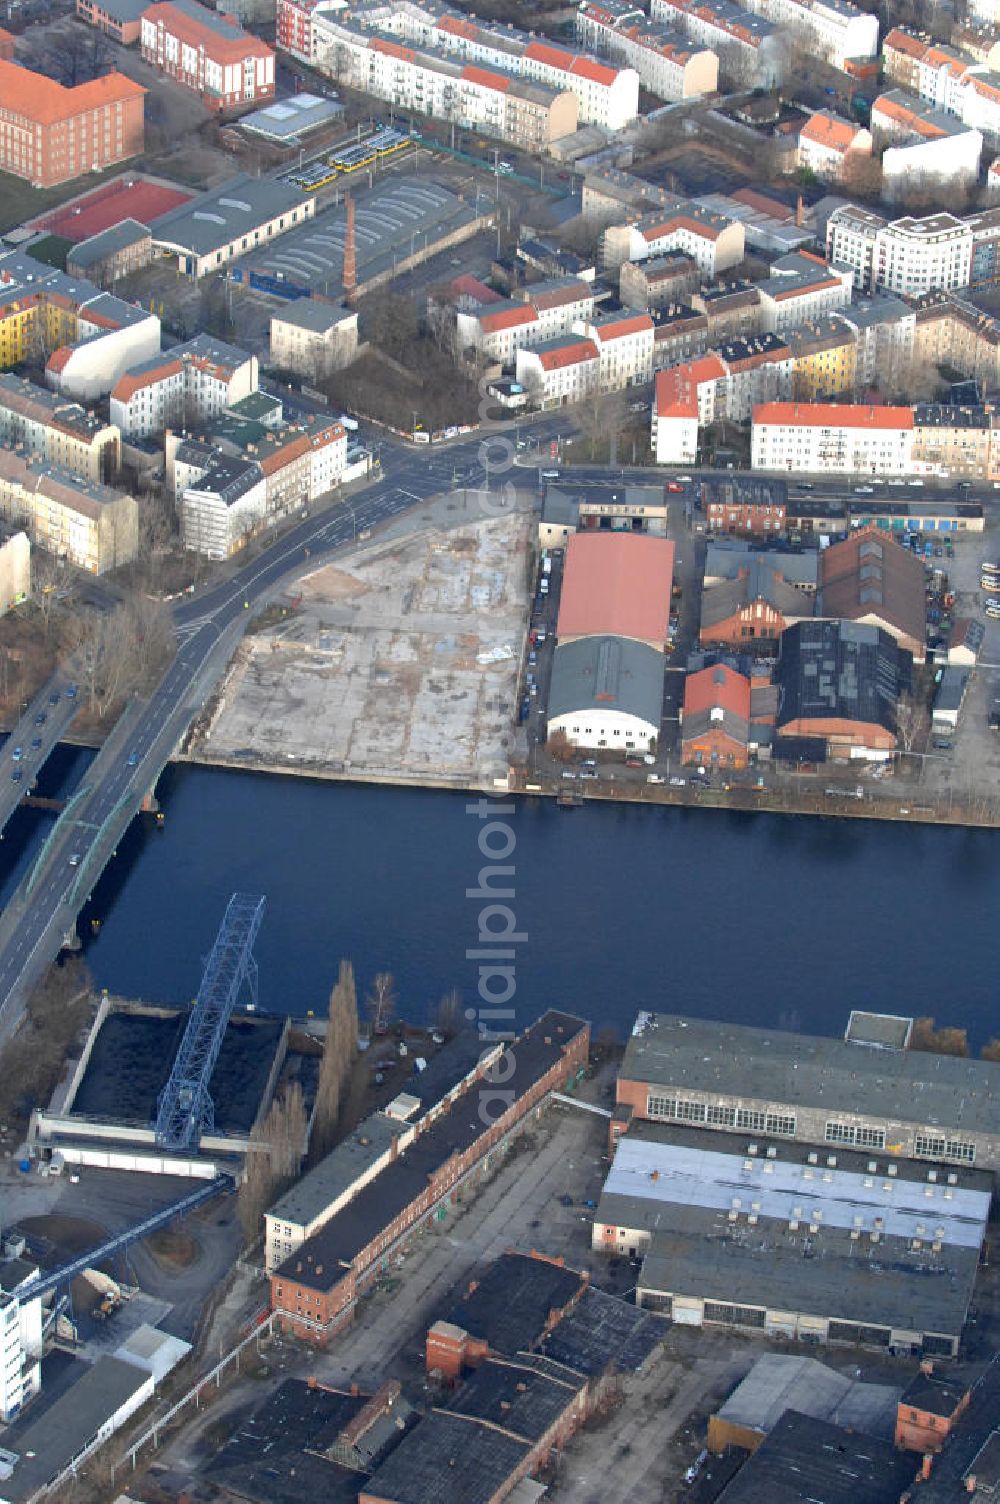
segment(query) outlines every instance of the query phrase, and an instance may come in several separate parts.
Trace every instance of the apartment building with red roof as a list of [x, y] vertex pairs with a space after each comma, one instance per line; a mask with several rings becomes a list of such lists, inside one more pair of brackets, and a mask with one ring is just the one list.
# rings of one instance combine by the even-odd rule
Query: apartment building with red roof
[[650, 22], [642, 9], [630, 5], [627, 0], [584, 0], [576, 14], [575, 25], [577, 39], [584, 44], [635, 69], [643, 86], [669, 103], [714, 93], [718, 86], [719, 59], [717, 53], [709, 48], [692, 44], [680, 30]]
[[694, 464], [697, 458], [699, 429], [714, 420], [717, 389], [727, 378], [726, 366], [718, 356], [710, 353], [697, 359], [657, 372], [651, 422], [651, 444], [657, 464]]
[[273, 50], [257, 37], [245, 32], [232, 18], [207, 9], [195, 0], [157, 0], [142, 14], [140, 46], [143, 59], [199, 96], [208, 109], [221, 113], [244, 109], [275, 96], [275, 58]]
[[516, 380], [530, 395], [532, 401], [543, 407], [549, 408], [580, 401], [600, 390], [600, 354], [594, 341], [578, 334], [565, 334], [557, 336], [534, 347], [518, 349], [516, 359]]
[[40, 187], [50, 187], [76, 179], [86, 173], [103, 169], [143, 152], [145, 88], [116, 71], [71, 88], [10, 61], [0, 60], [0, 169]]
[[[770, 87], [779, 81], [785, 67], [786, 41], [775, 19], [752, 13], [729, 0], [652, 0], [650, 11], [652, 20], [678, 29], [691, 40], [716, 51], [722, 60], [722, 71], [726, 81], [735, 82], [737, 73], [743, 83]], [[735, 54], [733, 65], [727, 67], [729, 58]]]
[[851, 404], [774, 402], [755, 405], [752, 413], [751, 467], [756, 470], [789, 471], [804, 475], [815, 473], [893, 476], [911, 474], [914, 427], [913, 408]]
[[856, 122], [849, 121], [830, 111], [821, 110], [814, 113], [800, 129], [798, 143], [798, 165], [825, 180], [840, 181], [852, 171], [858, 162], [871, 158], [873, 145], [871, 132]]
[[608, 226], [602, 234], [600, 252], [602, 264], [607, 268], [616, 268], [629, 261], [640, 261], [672, 251], [684, 252], [693, 259], [703, 277], [708, 281], [736, 266], [743, 260], [745, 252], [745, 232], [743, 224], [693, 203], [682, 203], [673, 207]]
[[962, 117], [952, 114], [900, 89], [892, 89], [878, 96], [872, 104], [871, 127], [876, 142], [885, 144], [882, 159], [884, 198], [892, 200], [916, 179], [936, 179], [944, 183], [973, 185], [977, 180], [984, 139], [979, 129], [965, 123]]
[[201, 333], [188, 342], [132, 367], [120, 377], [111, 390], [110, 403], [111, 418], [125, 437], [150, 437], [172, 426], [202, 422], [220, 415], [225, 409], [258, 389], [258, 357]]

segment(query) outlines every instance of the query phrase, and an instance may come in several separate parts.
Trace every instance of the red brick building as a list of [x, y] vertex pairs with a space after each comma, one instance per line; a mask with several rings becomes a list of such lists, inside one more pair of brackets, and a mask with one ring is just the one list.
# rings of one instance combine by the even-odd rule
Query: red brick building
[[686, 678], [681, 730], [682, 762], [722, 768], [740, 769], [747, 765], [751, 715], [751, 680], [723, 664], [708, 667]]
[[0, 60], [0, 168], [39, 187], [52, 187], [140, 154], [144, 145], [144, 88], [116, 71], [71, 89], [9, 61]]
[[471, 1189], [504, 1151], [509, 1137], [542, 1111], [551, 1092], [563, 1089], [588, 1064], [590, 1025], [574, 1016], [550, 1010], [502, 1053], [487, 1077], [465, 1092], [344, 1207], [271, 1274], [271, 1306], [284, 1330], [321, 1345], [352, 1321], [358, 1298], [371, 1286], [404, 1241], [421, 1226], [443, 1218], [465, 1188]]
[[257, 37], [245, 32], [232, 18], [209, 10], [194, 0], [158, 0], [142, 14], [140, 45], [144, 60], [197, 94], [207, 108], [221, 113], [246, 108], [274, 97], [275, 89], [275, 56], [273, 50]]
[[15, 36], [0, 26], [0, 60], [7, 61], [13, 60], [15, 51]]
[[935, 1372], [933, 1363], [926, 1359], [904, 1391], [898, 1403], [895, 1431], [895, 1445], [900, 1448], [925, 1454], [940, 1451], [958, 1419], [967, 1409], [971, 1396], [970, 1383], [961, 1376]]
[[762, 643], [776, 643], [788, 626], [813, 615], [814, 604], [812, 596], [790, 584], [775, 563], [762, 556], [751, 556], [750, 562], [740, 570], [736, 578], [724, 580], [703, 590], [700, 634], [701, 644], [723, 644], [744, 648]]

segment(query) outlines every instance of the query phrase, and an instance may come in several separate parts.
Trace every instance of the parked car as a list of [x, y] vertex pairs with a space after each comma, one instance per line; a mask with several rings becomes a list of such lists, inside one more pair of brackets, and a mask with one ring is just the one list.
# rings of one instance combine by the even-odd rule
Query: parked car
[[[655, 773], [650, 773], [646, 775], [646, 783], [652, 785], [659, 785], [664, 783], [665, 781], [663, 776]], [[682, 779], [680, 783], [684, 783]]]
[[673, 787], [682, 787], [686, 786], [686, 778], [679, 776], [671, 776], [669, 779], [669, 785]]

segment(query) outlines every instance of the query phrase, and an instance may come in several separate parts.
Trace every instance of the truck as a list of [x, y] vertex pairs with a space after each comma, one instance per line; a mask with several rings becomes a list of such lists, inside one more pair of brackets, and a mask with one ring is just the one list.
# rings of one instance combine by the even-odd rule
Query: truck
[[544, 556], [542, 563], [542, 568], [543, 576], [547, 578], [550, 576], [552, 568], [552, 559], [548, 556]]

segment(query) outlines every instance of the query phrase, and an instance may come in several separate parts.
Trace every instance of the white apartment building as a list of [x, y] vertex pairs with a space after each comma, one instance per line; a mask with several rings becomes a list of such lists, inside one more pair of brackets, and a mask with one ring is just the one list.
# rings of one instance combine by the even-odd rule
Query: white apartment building
[[613, 391], [648, 382], [653, 374], [654, 321], [646, 312], [630, 312], [625, 314], [611, 314], [576, 325], [576, 331], [593, 342], [600, 355], [599, 383], [601, 391]]
[[[731, 82], [752, 83], [764, 87], [770, 87], [780, 82], [784, 75], [787, 61], [787, 47], [781, 28], [773, 21], [727, 0], [651, 0], [650, 14], [653, 21], [679, 30], [692, 41], [718, 52], [723, 48], [723, 57], [736, 52], [749, 78], [730, 78]], [[721, 70], [727, 73], [724, 61]]]
[[531, 284], [519, 290], [514, 299], [533, 309], [539, 329], [533, 340], [542, 341], [571, 330], [579, 320], [588, 319], [592, 316], [595, 302], [593, 284], [578, 278], [568, 276], [548, 279]]
[[227, 408], [258, 389], [258, 357], [202, 334], [125, 373], [112, 390], [110, 404], [113, 421], [125, 437], [147, 437], [164, 431], [169, 426], [202, 423], [222, 414]]
[[679, 251], [690, 256], [706, 280], [711, 280], [743, 261], [745, 252], [744, 225], [691, 203], [681, 203], [674, 208], [650, 214], [631, 223], [610, 226], [603, 232], [600, 249], [601, 262], [605, 269], [619, 268], [626, 261], [639, 261], [671, 251]]
[[829, 264], [808, 252], [796, 252], [778, 259], [772, 267], [772, 276], [759, 285], [761, 328], [764, 332], [775, 333], [806, 323], [843, 308], [850, 303], [853, 284], [853, 269], [849, 266]]
[[645, 12], [628, 5], [626, 0], [581, 0], [575, 23], [577, 38], [584, 44], [635, 69], [643, 86], [661, 99], [674, 102], [715, 92], [718, 86], [719, 58], [710, 48], [694, 46], [680, 30], [648, 22]]
[[[436, 62], [457, 61], [462, 82], [475, 82], [477, 69], [495, 70], [520, 83], [541, 85], [559, 95], [567, 92], [574, 97], [580, 124], [593, 123], [612, 130], [623, 129], [638, 117], [639, 76], [634, 69], [618, 67], [515, 30], [478, 23], [462, 13], [405, 2], [392, 6], [382, 3], [362, 4], [352, 12], [352, 20], [341, 23], [333, 16], [314, 12], [310, 18], [312, 61], [328, 67], [332, 50], [324, 39], [336, 39], [342, 48], [354, 45], [358, 30], [370, 32], [380, 43], [404, 43], [409, 56], [398, 56], [397, 61], [413, 64], [417, 47], [426, 72]], [[435, 104], [448, 105], [444, 90], [435, 91]], [[438, 109], [415, 105], [438, 118]], [[405, 70], [395, 70], [399, 83]], [[283, 21], [279, 13], [279, 36]], [[439, 118], [455, 118], [447, 113]], [[460, 65], [471, 65], [470, 72]]]
[[937, 180], [944, 184], [975, 185], [984, 144], [981, 132], [964, 125], [954, 117], [897, 88], [879, 96], [872, 105], [871, 126], [875, 140], [889, 143], [882, 155], [883, 196], [890, 201], [915, 183]]
[[512, 362], [517, 348], [539, 343], [542, 339], [541, 324], [537, 313], [531, 304], [520, 300], [511, 299], [490, 306], [475, 313], [457, 313], [456, 318], [457, 337], [460, 349], [474, 349], [483, 360], [502, 365]]
[[201, 479], [184, 490], [181, 500], [181, 532], [184, 548], [215, 560], [222, 560], [234, 554], [266, 525], [267, 510], [266, 479], [259, 464], [249, 460], [220, 456]]
[[347, 436], [341, 422], [317, 417], [311, 417], [269, 433], [259, 442], [246, 447], [245, 457], [259, 465], [265, 479], [266, 514], [269, 522], [292, 513], [331, 491], [339, 484], [346, 465]]
[[843, 180], [855, 162], [871, 158], [873, 143], [870, 131], [829, 111], [818, 111], [810, 117], [800, 131], [798, 143], [798, 162], [800, 167], [812, 172], [820, 179], [835, 182]]
[[531, 395], [534, 402], [547, 408], [575, 403], [594, 395], [600, 388], [600, 355], [595, 341], [577, 334], [566, 334], [546, 341], [532, 349], [518, 349], [516, 357], [516, 379]]
[[956, 48], [931, 42], [928, 38], [898, 26], [888, 34], [882, 47], [886, 76], [935, 108], [957, 117], [968, 127], [977, 129], [993, 140], [1000, 139], [1000, 78], [987, 64]]
[[45, 366], [46, 384], [53, 390], [82, 402], [93, 401], [108, 394], [120, 375], [136, 363], [151, 357], [160, 348], [161, 330], [159, 317], [108, 293], [102, 293], [80, 305], [76, 315], [76, 343], [61, 346], [50, 355]]
[[847, 0], [748, 0], [749, 8], [779, 26], [785, 26], [807, 44], [810, 50], [832, 66], [843, 69], [847, 61], [867, 61], [877, 56], [879, 48], [879, 31], [877, 17], [863, 12]]
[[881, 379], [891, 384], [898, 374], [905, 373], [914, 349], [916, 314], [913, 308], [896, 297], [877, 295], [868, 299], [862, 299], [839, 311], [837, 318], [854, 330], [856, 349], [856, 378], [859, 383], [873, 384]]
[[38, 1270], [36, 1266], [20, 1258], [13, 1258], [0, 1263], [0, 1419], [6, 1424], [13, 1421], [25, 1404], [39, 1392], [41, 1387], [42, 1324], [42, 1305], [40, 1296], [32, 1297], [25, 1293]]
[[651, 446], [657, 464], [692, 465], [696, 463], [700, 427], [714, 421], [717, 390], [726, 378], [726, 368], [717, 355], [709, 354], [698, 359], [657, 373], [651, 423]]
[[890, 222], [876, 212], [848, 205], [834, 210], [827, 223], [827, 260], [851, 266], [856, 289], [862, 292], [885, 291], [901, 295], [917, 295], [936, 290], [957, 290], [969, 286], [974, 242], [972, 223], [945, 212], [920, 217], [906, 216]]
[[31, 547], [29, 538], [23, 530], [12, 530], [0, 529], [0, 616], [26, 600], [31, 591]]
[[786, 471], [798, 474], [825, 474], [890, 477], [911, 474], [914, 419], [912, 408], [779, 402], [761, 404], [753, 410], [751, 465], [754, 470]]
[[969, 21], [978, 23], [991, 29], [1000, 28], [1000, 0], [970, 0], [967, 8]]

